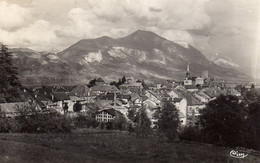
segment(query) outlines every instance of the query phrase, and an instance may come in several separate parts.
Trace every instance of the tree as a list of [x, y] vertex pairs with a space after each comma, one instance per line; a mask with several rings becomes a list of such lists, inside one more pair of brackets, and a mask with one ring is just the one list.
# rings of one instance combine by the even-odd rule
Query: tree
[[90, 88], [96, 85], [96, 81], [98, 80], [94, 79], [92, 80], [91, 80], [87, 86]]
[[164, 135], [170, 140], [174, 140], [176, 138], [178, 131], [179, 124], [180, 124], [178, 111], [175, 106], [174, 104], [170, 103], [165, 103], [165, 104], [161, 109], [159, 114], [158, 125], [158, 131]]
[[249, 104], [248, 109], [248, 115], [246, 120], [247, 136], [246, 141], [247, 139], [246, 147], [250, 148], [254, 148], [255, 149], [260, 150], [260, 115], [260, 101], [259, 101]]
[[245, 132], [244, 121], [246, 116], [246, 112], [244, 108], [242, 103], [240, 103], [237, 97], [229, 95], [227, 96], [221, 95], [216, 99], [211, 101], [207, 104], [205, 109], [201, 110], [200, 120], [199, 120], [202, 128], [202, 132], [205, 136], [206, 142], [219, 145], [230, 146], [234, 146], [243, 145], [243, 143]]
[[251, 86], [251, 89], [254, 89], [255, 87], [255, 85], [253, 83]]
[[109, 84], [112, 85], [116, 85], [118, 83], [114, 81], [113, 81]]
[[145, 138], [150, 134], [151, 130], [151, 124], [150, 120], [147, 115], [145, 108], [140, 108], [137, 113], [135, 119], [136, 127], [136, 131], [137, 137]]
[[124, 75], [121, 80], [121, 78], [119, 78], [118, 82], [113, 81], [109, 84], [111, 85], [115, 85], [118, 89], [120, 86], [120, 85], [124, 84], [126, 81], [126, 79]]
[[127, 114], [128, 119], [129, 119], [134, 122], [135, 120], [136, 114], [136, 110], [134, 109], [129, 109], [128, 112], [128, 116]]
[[201, 89], [201, 85], [200, 84], [196, 84], [196, 87], [199, 89]]
[[78, 100], [73, 106], [73, 111], [76, 112], [80, 112], [82, 110], [82, 106]]
[[20, 100], [20, 97], [18, 92], [21, 86], [21, 84], [17, 77], [18, 73], [17, 74], [17, 69], [14, 65], [13, 67], [12, 57], [12, 53], [8, 50], [7, 46], [3, 45], [0, 45], [0, 88], [0, 98], [5, 101], [8, 102], [12, 102]]
[[124, 75], [122, 78], [122, 83], [123, 85], [126, 81], [126, 79]]
[[126, 119], [121, 113], [117, 113], [117, 115], [116, 115], [114, 120], [112, 122], [112, 128], [115, 129], [122, 130], [126, 130], [127, 128], [127, 124], [128, 126]]
[[253, 90], [248, 91], [247, 90], [244, 94], [245, 103], [249, 104], [252, 103], [259, 101], [260, 101], [260, 92], [255, 89], [251, 89]]

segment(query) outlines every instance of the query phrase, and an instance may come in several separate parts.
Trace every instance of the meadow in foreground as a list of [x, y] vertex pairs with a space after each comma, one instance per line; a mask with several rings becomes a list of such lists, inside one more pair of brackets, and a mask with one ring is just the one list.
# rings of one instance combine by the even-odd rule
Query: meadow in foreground
[[213, 162], [260, 162], [260, 156], [258, 152], [250, 154], [245, 159], [240, 159], [232, 158], [229, 154], [232, 149], [218, 147], [211, 145], [194, 143], [180, 142], [169, 142], [160, 138], [151, 136], [145, 139], [137, 138], [133, 135], [117, 131], [113, 131], [108, 133], [95, 130], [86, 130], [88, 131], [65, 134], [0, 134], [0, 162], [79, 162], [156, 162], [206, 162], [204, 163]]

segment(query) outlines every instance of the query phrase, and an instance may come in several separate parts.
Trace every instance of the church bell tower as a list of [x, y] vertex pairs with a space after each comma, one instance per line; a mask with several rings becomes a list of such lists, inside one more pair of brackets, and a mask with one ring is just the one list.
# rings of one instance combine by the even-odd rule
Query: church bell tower
[[189, 79], [190, 78], [189, 65], [188, 63], [187, 67], [186, 78]]

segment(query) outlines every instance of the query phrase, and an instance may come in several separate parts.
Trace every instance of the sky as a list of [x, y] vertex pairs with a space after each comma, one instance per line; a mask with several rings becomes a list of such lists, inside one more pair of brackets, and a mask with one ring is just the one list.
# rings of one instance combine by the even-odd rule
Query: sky
[[62, 50], [82, 39], [101, 37], [105, 35], [115, 38], [123, 37], [139, 29], [152, 31], [169, 40], [176, 42], [186, 42], [198, 49], [209, 59], [222, 58], [231, 61], [251, 70], [251, 76], [260, 77], [260, 50], [260, 0], [0, 0], [0, 42], [2, 42], [10, 47], [16, 47], [29, 48], [39, 51], [46, 51], [57, 52]]

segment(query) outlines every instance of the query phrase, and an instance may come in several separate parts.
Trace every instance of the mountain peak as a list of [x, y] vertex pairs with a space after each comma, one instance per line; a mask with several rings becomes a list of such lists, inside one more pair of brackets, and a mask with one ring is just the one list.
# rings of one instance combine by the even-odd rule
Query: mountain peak
[[113, 40], [113, 38], [107, 36], [103, 36], [96, 39], [100, 40]]
[[145, 39], [150, 39], [148, 40], [152, 39], [153, 40], [154, 38], [165, 39], [156, 34], [150, 31], [140, 30], [138, 30], [125, 37], [123, 38], [126, 39], [132, 39], [136, 40], [140, 39], [144, 40]]

